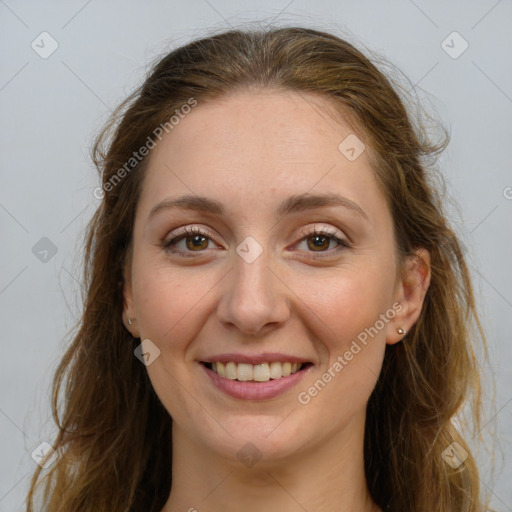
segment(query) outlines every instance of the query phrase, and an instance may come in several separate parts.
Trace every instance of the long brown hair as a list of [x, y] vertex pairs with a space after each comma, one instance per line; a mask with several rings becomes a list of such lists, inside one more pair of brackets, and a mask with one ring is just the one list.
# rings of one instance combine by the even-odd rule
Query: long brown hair
[[[172, 453], [171, 438], [172, 420], [153, 390], [144, 366], [132, 353], [141, 340], [133, 338], [123, 325], [123, 275], [147, 158], [126, 167], [133, 154], [155, 137], [159, 126], [172, 127], [168, 120], [192, 99], [200, 105], [202, 101], [251, 87], [315, 93], [329, 100], [342, 116], [348, 113], [355, 122], [355, 128], [368, 145], [375, 174], [393, 216], [397, 251], [402, 258], [421, 246], [430, 252], [432, 269], [431, 282], [420, 317], [404, 342], [387, 347], [381, 374], [368, 404], [365, 438], [366, 477], [372, 497], [383, 510], [419, 512], [482, 511], [477, 469], [470, 449], [452, 420], [468, 402], [475, 433], [480, 428], [481, 386], [475, 349], [485, 348], [485, 340], [476, 310], [471, 282], [462, 247], [443, 214], [442, 198], [432, 178], [431, 163], [447, 144], [448, 136], [434, 144], [411, 116], [392, 81], [353, 45], [329, 33], [293, 27], [261, 30], [232, 30], [202, 38], [168, 53], [153, 66], [144, 83], [119, 106], [94, 143], [93, 158], [102, 178], [102, 201], [89, 224], [85, 244], [84, 279], [84, 310], [71, 343], [58, 367], [53, 381], [52, 410], [59, 431], [54, 445], [59, 457], [43, 476], [39, 467], [33, 476], [26, 509], [31, 512], [38, 487], [44, 481], [44, 511], [49, 512], [160, 512], [170, 494]], [[459, 466], [447, 464], [446, 450], [459, 458]]]

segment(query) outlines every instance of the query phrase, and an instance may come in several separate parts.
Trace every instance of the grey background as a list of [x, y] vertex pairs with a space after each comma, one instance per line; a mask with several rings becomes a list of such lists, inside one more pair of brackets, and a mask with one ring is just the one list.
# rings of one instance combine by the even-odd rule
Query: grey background
[[[150, 61], [170, 47], [180, 45], [211, 30], [256, 20], [271, 21], [279, 25], [302, 25], [333, 32], [376, 50], [398, 66], [435, 106], [437, 114], [452, 134], [451, 144], [440, 161], [451, 194], [461, 208], [450, 208], [457, 229], [468, 248], [468, 255], [490, 345], [490, 360], [485, 369], [496, 379], [496, 407], [484, 419], [497, 426], [498, 449], [494, 482], [488, 477], [485, 452], [482, 457], [482, 486], [492, 492], [492, 504], [500, 511], [512, 510], [512, 354], [510, 333], [512, 329], [511, 219], [512, 209], [512, 175], [510, 168], [512, 101], [512, 4], [511, 0], [453, 1], [398, 0], [389, 2], [333, 0], [260, 1], [192, 0], [186, 2], [84, 1], [28, 1], [0, 0], [0, 116], [1, 144], [0, 220], [1, 230], [0, 303], [2, 341], [0, 363], [0, 512], [21, 511], [35, 463], [30, 454], [43, 441], [51, 442], [54, 435], [49, 406], [50, 379], [68, 340], [64, 337], [80, 310], [80, 247], [82, 230], [98, 204], [91, 191], [100, 183], [88, 156], [91, 140], [111, 111], [142, 79]], [[30, 45], [45, 30], [59, 43], [56, 51], [44, 60]], [[440, 44], [456, 30], [470, 46], [457, 59], [449, 55]], [[452, 53], [463, 48], [461, 39], [448, 40]], [[43, 237], [51, 239], [54, 255]]]

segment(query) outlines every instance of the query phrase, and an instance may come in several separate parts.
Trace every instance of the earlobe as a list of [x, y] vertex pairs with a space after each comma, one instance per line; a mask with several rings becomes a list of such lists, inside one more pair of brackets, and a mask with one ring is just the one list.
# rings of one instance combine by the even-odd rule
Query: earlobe
[[395, 300], [400, 303], [402, 307], [399, 313], [394, 318], [386, 340], [387, 344], [395, 344], [402, 340], [419, 318], [430, 283], [431, 273], [430, 254], [425, 248], [419, 248], [413, 255], [406, 258], [396, 292]]
[[127, 330], [136, 338], [140, 337], [139, 331], [136, 320], [135, 309], [133, 299], [131, 276], [131, 266], [129, 262], [124, 266], [123, 275], [123, 311], [122, 316], [123, 322]]
[[123, 323], [126, 329], [135, 337], [139, 337], [138, 332], [136, 325], [136, 318], [134, 317], [129, 316], [127, 309], [123, 309], [122, 317]]

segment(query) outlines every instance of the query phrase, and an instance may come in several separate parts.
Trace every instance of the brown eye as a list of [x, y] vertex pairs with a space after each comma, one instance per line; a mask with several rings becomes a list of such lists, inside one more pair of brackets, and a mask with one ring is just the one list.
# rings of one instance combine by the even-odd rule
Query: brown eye
[[[308, 247], [312, 249], [314, 252], [321, 251], [328, 249], [330, 242], [331, 237], [326, 236], [322, 235], [315, 235], [307, 238], [308, 242]], [[308, 241], [312, 241], [311, 243]]]
[[[197, 228], [187, 228], [177, 235], [171, 238], [162, 244], [165, 251], [175, 254], [186, 256], [190, 256], [190, 253], [200, 253], [207, 249], [210, 241], [212, 241], [208, 234]], [[182, 244], [180, 248], [179, 244]]]
[[[312, 230], [306, 231], [301, 233], [302, 237], [299, 243], [299, 245], [304, 242], [306, 246], [306, 252], [312, 253], [313, 252], [318, 254], [318, 257], [328, 256], [332, 256], [344, 249], [351, 247], [351, 243], [344, 239], [339, 237], [337, 231], [332, 232], [327, 229], [317, 229], [316, 227]], [[334, 247], [330, 248], [332, 242], [336, 243]]]
[[200, 235], [195, 235], [191, 236], [187, 236], [183, 238], [186, 240], [186, 247], [191, 250], [194, 251], [205, 249], [208, 247], [208, 238], [204, 236]]

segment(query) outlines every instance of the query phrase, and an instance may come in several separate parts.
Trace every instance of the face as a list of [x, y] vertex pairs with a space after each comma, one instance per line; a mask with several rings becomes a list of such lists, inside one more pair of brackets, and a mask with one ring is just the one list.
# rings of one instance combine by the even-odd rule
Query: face
[[245, 443], [252, 442], [266, 461], [289, 459], [346, 434], [352, 428], [363, 430], [365, 408], [380, 371], [386, 344], [402, 340], [397, 328], [409, 329], [420, 311], [406, 283], [398, 278], [391, 215], [368, 162], [368, 147], [355, 160], [351, 151], [340, 152], [339, 144], [354, 133], [348, 124], [336, 122], [326, 112], [327, 100], [299, 93], [248, 92], [197, 105], [152, 151], [136, 213], [132, 258], [125, 274], [125, 315], [137, 319], [128, 329], [160, 354], [146, 367], [154, 389], [174, 421], [174, 431], [207, 454], [234, 460]]

